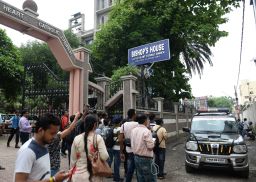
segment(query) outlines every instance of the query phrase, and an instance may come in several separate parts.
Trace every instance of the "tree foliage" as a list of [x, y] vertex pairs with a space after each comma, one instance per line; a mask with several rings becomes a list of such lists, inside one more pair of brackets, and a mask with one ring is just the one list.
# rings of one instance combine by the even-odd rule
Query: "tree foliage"
[[21, 90], [22, 79], [23, 69], [21, 63], [20, 55], [17, 49], [13, 44], [10, 38], [6, 35], [5, 31], [0, 29], [0, 89], [2, 89], [3, 93], [8, 100], [12, 100], [15, 99]]
[[183, 1], [177, 0], [166, 1], [164, 0], [124, 0], [113, 9], [109, 22], [104, 26], [103, 26], [101, 31], [97, 33], [97, 38], [93, 47], [93, 55], [98, 60], [105, 61], [104, 65], [108, 64], [112, 65], [114, 69], [120, 65], [123, 65], [127, 63], [127, 49], [158, 40], [169, 38], [170, 40], [172, 57], [179, 59], [182, 55], [182, 60], [189, 72], [196, 71], [201, 74], [205, 62], [212, 64], [210, 59], [211, 53], [209, 46], [214, 46], [217, 41], [222, 37], [227, 35], [227, 32], [219, 30], [219, 25], [224, 23], [228, 20], [222, 16], [231, 11], [232, 6], [238, 6], [238, 0], [200, 0], [202, 1], [192, 0]]
[[210, 97], [208, 100], [208, 106], [210, 107], [229, 108], [231, 112], [233, 107], [233, 102], [232, 98], [226, 97], [227, 96], [223, 96], [221, 97]]
[[[176, 0], [122, 0], [112, 10], [108, 23], [101, 27], [101, 31], [97, 32], [95, 41], [92, 48], [94, 61], [93, 62], [95, 70], [99, 72], [105, 72], [109, 77], [112, 71], [127, 64], [127, 49], [163, 39], [170, 39], [171, 61], [156, 63], [153, 67], [155, 75], [150, 81], [157, 88], [161, 88], [153, 93], [167, 95], [174, 93], [178, 93], [180, 89], [190, 91], [190, 86], [187, 84], [188, 78], [183, 75], [195, 73], [202, 74], [203, 68], [205, 63], [212, 65], [211, 58], [211, 54], [210, 46], [214, 46], [217, 41], [222, 37], [226, 36], [227, 32], [220, 30], [218, 26], [228, 21], [224, 15], [232, 10], [232, 7], [237, 7], [240, 3], [236, 0], [188, 0], [184, 1]], [[176, 76], [173, 79], [171, 71], [174, 71]], [[162, 78], [164, 81], [159, 83]], [[182, 88], [182, 83], [185, 86]]]
[[121, 77], [127, 75], [131, 75], [138, 76], [138, 75], [140, 72], [141, 71], [137, 68], [133, 66], [128, 65], [128, 66], [121, 67], [118, 69], [113, 71], [113, 75], [111, 77], [112, 81], [115, 82], [119, 81]]
[[[59, 78], [67, 80], [69, 75], [61, 69], [51, 51], [46, 43], [43, 43], [38, 41], [34, 41], [32, 42], [28, 42], [25, 44], [21, 45], [20, 49], [22, 61], [24, 65], [29, 64], [38, 64], [45, 63]], [[69, 30], [65, 30], [64, 33], [69, 43], [72, 48], [78, 48], [80, 44], [80, 42], [78, 38], [73, 32]], [[36, 74], [35, 72], [35, 76], [36, 78]]]
[[[69, 76], [68, 72], [63, 71], [57, 62], [51, 51], [46, 43], [37, 41], [29, 42], [25, 43], [19, 48], [21, 55], [23, 65], [40, 64], [44, 63], [60, 80], [68, 80]], [[26, 81], [33, 85], [34, 88], [49, 89], [60, 88], [64, 85], [58, 85], [56, 81], [49, 77], [49, 70], [35, 69], [30, 70], [30, 75], [26, 74]], [[52, 104], [59, 104], [65, 101], [66, 98], [61, 98], [61, 101], [58, 97], [47, 98], [39, 97], [32, 100], [27, 100], [27, 104], [28, 104], [33, 108], [45, 107], [45, 105], [39, 104], [42, 101], [46, 102], [46, 100]], [[70, 30], [66, 30], [64, 33], [69, 43], [72, 48], [78, 48], [80, 44], [78, 37], [72, 32]], [[37, 105], [37, 107], [34, 106]]]

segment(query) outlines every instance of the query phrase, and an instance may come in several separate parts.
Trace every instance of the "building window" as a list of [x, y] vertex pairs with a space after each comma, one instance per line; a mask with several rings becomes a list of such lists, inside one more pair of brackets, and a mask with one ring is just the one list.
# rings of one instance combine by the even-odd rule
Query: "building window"
[[113, 2], [113, 0], [109, 0], [109, 6], [112, 6]]

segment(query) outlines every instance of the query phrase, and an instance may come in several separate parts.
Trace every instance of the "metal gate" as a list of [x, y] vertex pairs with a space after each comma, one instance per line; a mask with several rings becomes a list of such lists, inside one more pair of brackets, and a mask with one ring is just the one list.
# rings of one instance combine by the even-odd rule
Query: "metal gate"
[[23, 109], [27, 109], [31, 115], [39, 116], [47, 112], [53, 113], [57, 115], [60, 115], [62, 111], [67, 110], [68, 106], [68, 81], [59, 79], [47, 65], [43, 63], [39, 64], [33, 64], [25, 65], [24, 70], [23, 88], [22, 107]]

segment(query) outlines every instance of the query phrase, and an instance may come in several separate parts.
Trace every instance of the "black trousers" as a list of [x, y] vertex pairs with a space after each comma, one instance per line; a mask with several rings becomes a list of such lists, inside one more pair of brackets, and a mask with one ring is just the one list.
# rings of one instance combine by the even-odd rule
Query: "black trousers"
[[7, 144], [8, 145], [9, 145], [14, 136], [15, 135], [16, 135], [16, 139], [15, 142], [16, 146], [18, 146], [19, 140], [19, 136], [20, 138], [19, 133], [19, 128], [15, 128], [17, 129], [12, 128], [11, 133], [8, 139]]
[[20, 132], [20, 137], [22, 145], [27, 141], [29, 140], [29, 133], [25, 132]]

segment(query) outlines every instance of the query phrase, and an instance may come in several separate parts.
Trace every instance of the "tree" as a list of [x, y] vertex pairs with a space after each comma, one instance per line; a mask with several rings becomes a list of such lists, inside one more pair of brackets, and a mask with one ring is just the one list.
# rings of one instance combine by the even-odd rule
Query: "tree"
[[[166, 85], [170, 87], [167, 92], [173, 92], [173, 89], [177, 93], [180, 88], [176, 89], [169, 85], [178, 85], [184, 82], [186, 88], [181, 89], [189, 91], [188, 80], [184, 75], [196, 72], [201, 75], [205, 63], [212, 65], [210, 57], [211, 55], [210, 46], [214, 46], [217, 41], [222, 37], [227, 35], [227, 32], [219, 30], [219, 25], [228, 21], [222, 16], [230, 12], [232, 7], [237, 7], [240, 3], [236, 0], [186, 0], [188, 1], [172, 0], [168, 1], [164, 0], [123, 0], [113, 8], [108, 23], [101, 27], [101, 31], [97, 32], [95, 41], [92, 48], [94, 68], [98, 71], [103, 70], [107, 75], [111, 75], [111, 71], [127, 64], [127, 49], [162, 39], [170, 39], [171, 61], [161, 62], [154, 65], [155, 77], [155, 81], [161, 78], [166, 79]], [[171, 71], [178, 75], [179, 80], [170, 80], [172, 77]], [[179, 61], [183, 64], [178, 64]]]
[[[28, 42], [25, 44], [21, 45], [20, 49], [22, 61], [24, 65], [29, 64], [41, 63], [45, 63], [59, 78], [67, 80], [69, 75], [61, 69], [51, 51], [46, 43], [43, 43], [38, 41], [34, 41], [32, 42]], [[78, 38], [73, 32], [69, 30], [65, 30], [64, 33], [69, 43], [72, 48], [78, 48], [80, 44], [80, 42]], [[35, 76], [36, 78], [36, 74], [35, 72]]]
[[[23, 65], [38, 64], [42, 64], [42, 63], [46, 64], [49, 69], [61, 80], [68, 80], [69, 76], [68, 72], [63, 71], [57, 63], [57, 61], [53, 55], [47, 44], [37, 41], [29, 42], [25, 43], [19, 48], [21, 55]], [[35, 69], [30, 69], [30, 75], [26, 74], [26, 80], [36, 88], [45, 89], [52, 89], [57, 88], [59, 89], [66, 86], [58, 84], [54, 79], [49, 79], [48, 74], [49, 76], [49, 70]], [[68, 98], [62, 97], [56, 97], [52, 96], [47, 98], [47, 96], [42, 97], [38, 97], [31, 100], [26, 100], [31, 107], [34, 108], [45, 107], [45, 105], [38, 103], [47, 101], [55, 106], [60, 104], [64, 102]], [[67, 29], [64, 33], [69, 43], [72, 48], [76, 48], [80, 46], [80, 41], [74, 33]], [[34, 106], [37, 105], [37, 107]]]
[[121, 67], [118, 69], [113, 71], [113, 74], [111, 78], [112, 80], [112, 82], [116, 82], [119, 81], [122, 76], [131, 75], [137, 76], [139, 73], [139, 69], [133, 66], [128, 65], [128, 66]]
[[8, 38], [5, 32], [5, 31], [0, 29], [0, 81], [0, 89], [2, 89], [2, 93], [5, 95], [6, 99], [10, 101], [15, 99], [21, 90], [21, 89], [23, 70], [21, 63], [20, 55], [17, 49], [13, 44], [10, 38]]
[[226, 97], [227, 96], [224, 96], [220, 97], [210, 97], [208, 100], [208, 106], [210, 107], [225, 108], [229, 108], [230, 111], [232, 111], [233, 106], [233, 102], [232, 98]]

